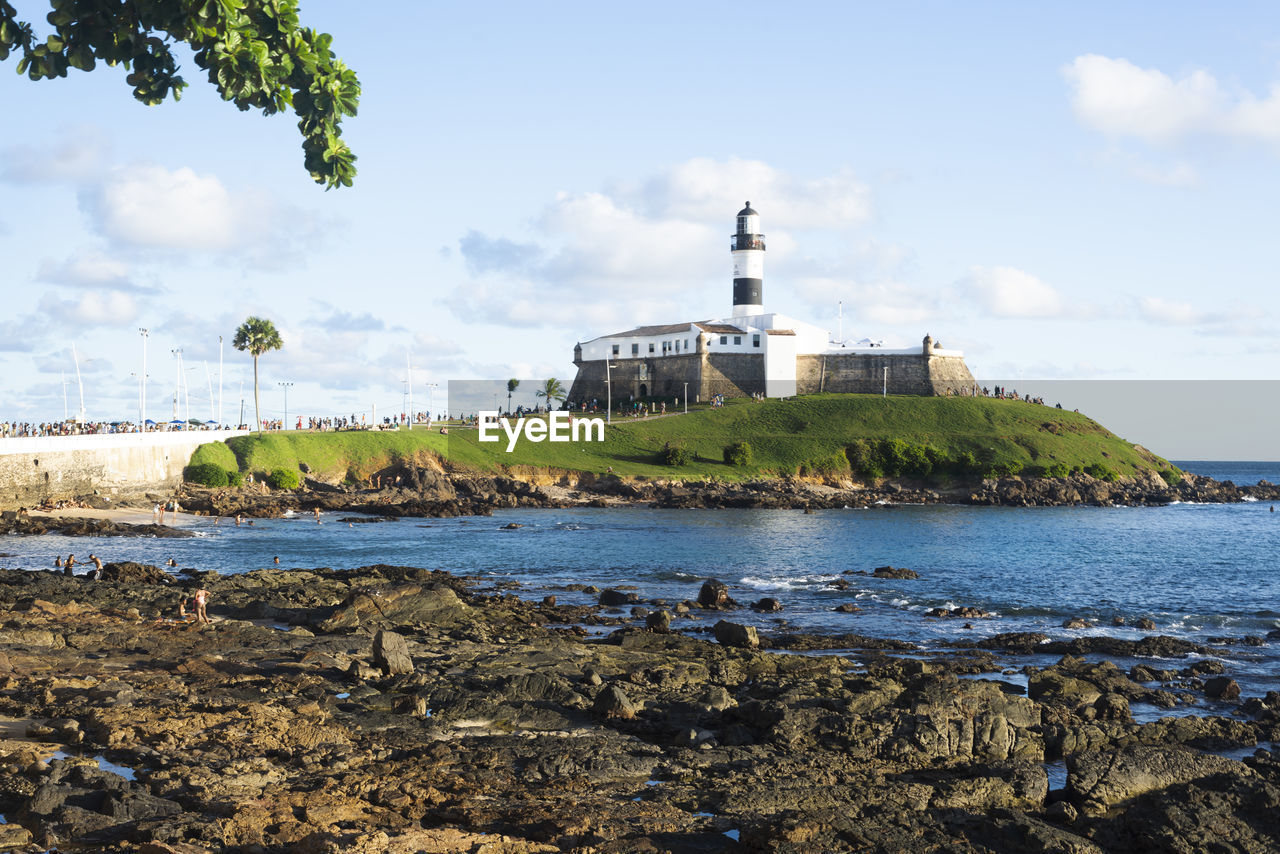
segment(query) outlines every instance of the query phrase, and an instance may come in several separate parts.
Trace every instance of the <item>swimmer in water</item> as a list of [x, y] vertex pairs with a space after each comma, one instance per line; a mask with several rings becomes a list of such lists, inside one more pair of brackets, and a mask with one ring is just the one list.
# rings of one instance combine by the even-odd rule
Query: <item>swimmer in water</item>
[[280, 563], [280, 559], [278, 556], [274, 557], [274, 564], [278, 565]]

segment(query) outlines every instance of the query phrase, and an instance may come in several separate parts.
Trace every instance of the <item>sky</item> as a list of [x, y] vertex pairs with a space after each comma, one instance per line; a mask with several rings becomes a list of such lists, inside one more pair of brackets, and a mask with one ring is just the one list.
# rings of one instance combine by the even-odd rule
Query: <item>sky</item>
[[[0, 145], [0, 420], [47, 421], [83, 409], [90, 420], [136, 419], [146, 327], [148, 417], [171, 417], [182, 349], [184, 415], [237, 421], [242, 397], [252, 418], [252, 361], [229, 346], [237, 325], [251, 314], [275, 321], [285, 346], [260, 360], [263, 418], [283, 415], [287, 387], [289, 417], [400, 411], [411, 377], [418, 409], [451, 380], [522, 378], [518, 402], [548, 376], [571, 382], [574, 343], [639, 325], [726, 317], [731, 307], [730, 235], [737, 210], [750, 199], [766, 234], [764, 307], [836, 329], [837, 302], [844, 301], [844, 335], [912, 346], [926, 334], [964, 352], [975, 376], [1063, 380], [1274, 380], [1279, 374], [1276, 206], [1280, 187], [1280, 6], [1263, 3], [804, 3], [377, 3], [302, 0], [303, 23], [333, 35], [334, 49], [363, 83], [359, 115], [344, 122], [344, 136], [359, 157], [355, 187], [326, 192], [306, 175], [294, 119], [235, 110], [181, 53], [188, 88], [180, 101], [149, 108], [134, 101], [119, 67], [34, 83], [0, 62], [0, 101], [9, 120]], [[41, 2], [16, 0], [16, 7], [46, 35]]]

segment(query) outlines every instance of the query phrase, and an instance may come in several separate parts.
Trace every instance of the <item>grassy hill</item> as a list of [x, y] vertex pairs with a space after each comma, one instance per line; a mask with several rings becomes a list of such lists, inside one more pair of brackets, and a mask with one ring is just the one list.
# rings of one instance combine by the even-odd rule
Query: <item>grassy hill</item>
[[[226, 468], [265, 473], [278, 468], [297, 469], [302, 462], [321, 476], [360, 480], [394, 462], [439, 460], [452, 467], [492, 472], [577, 471], [657, 478], [740, 480], [769, 476], [925, 477], [936, 480], [1003, 474], [1056, 475], [1082, 469], [1104, 477], [1127, 476], [1141, 470], [1174, 471], [1172, 464], [1119, 438], [1083, 414], [1017, 401], [967, 398], [825, 394], [769, 401], [733, 400], [727, 406], [648, 420], [618, 419], [607, 429], [604, 443], [532, 443], [522, 437], [513, 453], [506, 453], [506, 442], [480, 444], [477, 430], [452, 427], [448, 436], [432, 431], [261, 434], [232, 439], [224, 446], [198, 448], [192, 462], [213, 462]], [[724, 462], [724, 449], [738, 441], [750, 444], [750, 461], [739, 466]], [[682, 449], [673, 455], [690, 457], [685, 465], [666, 465], [659, 456], [664, 447]]]

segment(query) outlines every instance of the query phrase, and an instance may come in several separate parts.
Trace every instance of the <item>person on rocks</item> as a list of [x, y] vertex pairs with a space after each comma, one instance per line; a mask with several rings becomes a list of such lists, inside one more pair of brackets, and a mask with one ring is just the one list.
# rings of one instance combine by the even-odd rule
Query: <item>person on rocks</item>
[[62, 568], [62, 560], [60, 555], [56, 555], [54, 563], [55, 568]]
[[94, 554], [90, 552], [89, 561], [94, 564], [95, 568], [91, 575], [92, 579], [96, 581], [100, 579], [103, 569], [103, 562]]
[[196, 622], [207, 624], [211, 622], [207, 615], [206, 607], [210, 592], [202, 588], [196, 591], [193, 600]]
[[162, 509], [160, 504], [156, 503], [153, 508], [153, 524], [158, 524], [162, 521], [161, 517], [161, 513]]
[[67, 575], [72, 575], [72, 569], [76, 563], [74, 553], [69, 554], [64, 564], [65, 571]]

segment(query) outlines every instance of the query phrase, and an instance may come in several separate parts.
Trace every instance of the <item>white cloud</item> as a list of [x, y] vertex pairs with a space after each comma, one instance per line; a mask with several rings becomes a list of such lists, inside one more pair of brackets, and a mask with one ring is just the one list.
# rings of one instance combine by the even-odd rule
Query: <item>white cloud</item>
[[1126, 60], [1091, 54], [1078, 57], [1061, 71], [1072, 88], [1071, 99], [1074, 112], [1082, 123], [1113, 137], [1136, 137], [1152, 143], [1171, 143], [1192, 135], [1219, 136], [1272, 144], [1280, 143], [1280, 83], [1273, 83], [1264, 98], [1247, 91], [1233, 93], [1225, 90], [1211, 73], [1197, 69], [1176, 80], [1158, 69], [1144, 69]]
[[969, 276], [961, 283], [961, 290], [986, 312], [997, 317], [1020, 318], [1048, 318], [1061, 316], [1067, 313], [1064, 300], [1055, 288], [1031, 274], [1013, 267], [986, 267], [976, 266], [971, 268]]
[[192, 169], [184, 167], [172, 171], [156, 165], [135, 165], [115, 168], [100, 182], [87, 189], [81, 196], [96, 228], [109, 238], [135, 247], [192, 250], [225, 250], [235, 245], [237, 234], [237, 202], [216, 177], [198, 175]]
[[1178, 302], [1156, 297], [1147, 297], [1141, 299], [1139, 303], [1139, 313], [1145, 320], [1167, 325], [1193, 325], [1205, 322], [1209, 315], [1186, 302]]
[[130, 265], [126, 262], [97, 250], [85, 250], [76, 253], [61, 261], [46, 258], [41, 261], [36, 273], [36, 278], [43, 282], [77, 288], [107, 288], [122, 291], [151, 292], [155, 289], [138, 285], [132, 279]]
[[[522, 239], [469, 232], [458, 243], [471, 278], [458, 288], [448, 304], [462, 319], [516, 327], [569, 326], [589, 336], [687, 315], [711, 316], [728, 308], [719, 300], [707, 300], [713, 282], [721, 283], [727, 299], [729, 237], [736, 212], [749, 197], [765, 218], [770, 262], [786, 261], [800, 242], [796, 230], [818, 230], [844, 235], [869, 218], [869, 190], [846, 171], [811, 179], [794, 176], [757, 161], [696, 158], [676, 165], [653, 178], [599, 192], [561, 193], [531, 220], [532, 234]], [[571, 318], [565, 318], [564, 305], [575, 305]]]
[[18, 184], [30, 184], [66, 181], [80, 181], [92, 178], [100, 173], [110, 149], [110, 143], [101, 129], [92, 125], [63, 129], [56, 140], [41, 145], [18, 145], [6, 147], [0, 155], [0, 181]]
[[1269, 312], [1259, 306], [1247, 307], [1234, 306], [1211, 311], [1200, 308], [1188, 302], [1164, 299], [1159, 297], [1145, 297], [1137, 301], [1137, 313], [1140, 318], [1150, 323], [1163, 326], [1181, 326], [1194, 327], [1202, 335], [1239, 338], [1274, 337], [1274, 329], [1269, 320]]
[[[120, 291], [104, 290], [85, 293], [76, 299], [64, 300], [51, 293], [46, 293], [39, 302], [39, 310], [48, 315], [56, 322], [68, 326], [97, 326], [120, 327], [132, 324], [138, 316], [139, 310], [132, 295]], [[73, 337], [78, 330], [71, 328], [60, 331]]]

